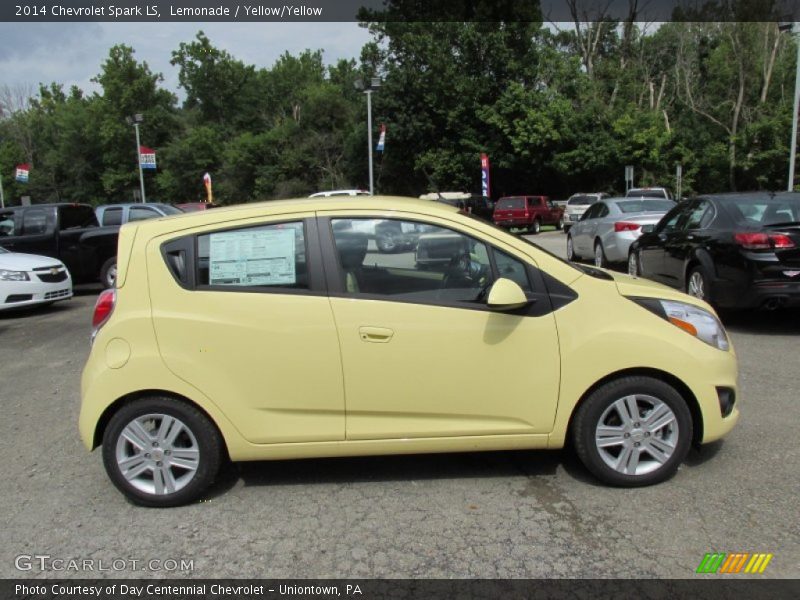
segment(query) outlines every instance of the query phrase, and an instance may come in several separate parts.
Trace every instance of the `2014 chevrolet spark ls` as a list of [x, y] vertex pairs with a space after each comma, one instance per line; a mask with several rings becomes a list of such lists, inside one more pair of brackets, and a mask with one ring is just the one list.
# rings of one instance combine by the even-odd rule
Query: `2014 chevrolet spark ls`
[[[615, 485], [648, 485], [670, 478], [683, 460], [691, 442], [706, 443], [725, 435], [738, 421], [736, 356], [713, 310], [702, 301], [657, 284], [588, 267], [577, 268], [522, 240], [443, 204], [400, 198], [341, 198], [271, 201], [124, 225], [120, 233], [117, 289], [104, 292], [96, 304], [92, 350], [82, 377], [81, 436], [88, 450], [100, 446], [110, 480], [134, 502], [152, 506], [176, 505], [198, 499], [213, 480], [224, 457], [237, 461], [342, 456], [563, 447], [569, 435], [585, 466], [602, 481]], [[374, 235], [387, 223], [414, 233], [415, 243], [379, 253]], [[474, 363], [488, 366], [479, 372], [468, 369]]]

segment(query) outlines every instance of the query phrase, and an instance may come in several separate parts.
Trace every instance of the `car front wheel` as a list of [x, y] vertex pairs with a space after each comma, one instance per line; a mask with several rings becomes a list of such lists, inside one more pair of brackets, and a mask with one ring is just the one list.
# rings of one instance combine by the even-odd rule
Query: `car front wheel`
[[605, 483], [621, 486], [644, 486], [658, 483], [672, 476], [683, 461], [689, 449], [692, 432], [692, 419], [686, 402], [672, 386], [660, 380], [643, 376], [630, 376], [612, 381], [596, 389], [579, 408], [574, 417], [573, 437], [577, 454], [590, 472]]
[[633, 251], [629, 253], [628, 262], [628, 274], [634, 277], [637, 277], [641, 275], [640, 270], [638, 255]]
[[566, 244], [567, 244], [566, 250], [567, 260], [573, 262], [577, 259], [574, 248], [574, 244], [572, 236], [569, 233], [567, 236], [567, 240]]
[[203, 413], [187, 403], [169, 397], [149, 397], [137, 400], [122, 407], [110, 420], [103, 436], [103, 459], [106, 470], [114, 485], [134, 503], [152, 507], [167, 507], [181, 505], [198, 499], [215, 478], [222, 460], [222, 441], [217, 429]]

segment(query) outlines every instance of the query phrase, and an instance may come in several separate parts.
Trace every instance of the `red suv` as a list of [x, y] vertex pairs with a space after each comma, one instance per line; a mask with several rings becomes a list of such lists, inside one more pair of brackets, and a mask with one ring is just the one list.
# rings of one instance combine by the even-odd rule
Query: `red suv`
[[530, 231], [535, 234], [539, 233], [541, 225], [554, 225], [560, 230], [564, 225], [564, 209], [555, 205], [547, 196], [515, 196], [498, 199], [493, 216], [493, 220], [496, 225], [507, 229], [520, 228]]

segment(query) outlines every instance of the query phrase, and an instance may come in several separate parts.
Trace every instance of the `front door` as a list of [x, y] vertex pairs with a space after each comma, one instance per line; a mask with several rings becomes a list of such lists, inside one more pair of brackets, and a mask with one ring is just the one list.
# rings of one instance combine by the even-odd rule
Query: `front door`
[[[391, 254], [379, 252], [372, 233], [379, 220], [335, 218], [319, 220], [323, 246], [332, 258], [326, 265], [332, 305], [341, 344], [346, 400], [346, 439], [379, 439], [543, 433], [552, 431], [559, 387], [560, 363], [555, 321], [543, 285], [533, 282], [525, 259], [504, 248], [494, 247], [467, 233], [438, 223], [401, 222], [401, 228], [419, 232], [409, 245]], [[488, 311], [484, 293], [499, 275], [517, 281], [534, 301], [527, 314]]]

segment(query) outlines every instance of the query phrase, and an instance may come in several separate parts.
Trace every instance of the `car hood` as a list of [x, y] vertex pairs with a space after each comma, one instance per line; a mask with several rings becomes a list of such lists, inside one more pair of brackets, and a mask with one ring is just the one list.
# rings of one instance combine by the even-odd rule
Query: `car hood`
[[683, 302], [697, 306], [710, 312], [715, 313], [711, 306], [702, 300], [670, 287], [639, 277], [633, 277], [629, 275], [610, 271], [605, 271], [613, 278], [619, 293], [624, 296], [631, 297], [644, 297]]
[[0, 256], [0, 268], [11, 270], [28, 271], [35, 268], [50, 267], [61, 267], [62, 263], [58, 260], [50, 257], [21, 253], [2, 253]]

